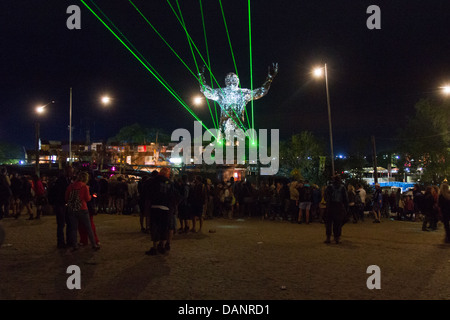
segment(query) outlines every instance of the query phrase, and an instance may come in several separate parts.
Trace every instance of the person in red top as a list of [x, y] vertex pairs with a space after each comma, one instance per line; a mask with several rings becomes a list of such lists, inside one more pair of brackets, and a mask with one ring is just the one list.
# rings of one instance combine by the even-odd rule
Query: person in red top
[[[97, 245], [100, 245], [99, 239], [96, 232], [96, 229], [93, 217], [95, 214], [95, 206], [94, 201], [97, 196], [96, 190], [97, 190], [94, 176], [91, 174], [89, 174], [89, 180], [87, 184], [89, 188], [89, 191], [92, 198], [91, 201], [87, 202], [87, 205], [89, 214], [90, 222], [94, 237], [95, 241]], [[88, 237], [88, 233], [86, 229], [83, 224], [80, 224], [78, 229], [80, 238], [80, 245], [84, 246], [88, 245], [89, 240]]]
[[[36, 174], [32, 174], [32, 188], [34, 192], [34, 202], [36, 206], [36, 218], [34, 219], [40, 219], [40, 218], [42, 211], [42, 207], [45, 203], [46, 200], [45, 195], [45, 189], [43, 185], [42, 181]], [[29, 219], [27, 220], [33, 220], [33, 212], [31, 211], [29, 215], [30, 215]]]
[[93, 249], [97, 250], [101, 247], [96, 243], [91, 226], [87, 204], [91, 199], [91, 197], [87, 183], [89, 180], [89, 173], [82, 171], [77, 176], [76, 181], [69, 185], [64, 196], [67, 203], [68, 211], [68, 218], [70, 222], [70, 226], [68, 244], [71, 247], [75, 250], [78, 249], [77, 236], [79, 223], [83, 224], [86, 230]]

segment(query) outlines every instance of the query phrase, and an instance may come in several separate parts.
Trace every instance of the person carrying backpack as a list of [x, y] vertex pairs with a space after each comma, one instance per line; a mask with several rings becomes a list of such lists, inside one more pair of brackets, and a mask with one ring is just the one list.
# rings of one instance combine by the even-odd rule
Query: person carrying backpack
[[334, 235], [334, 239], [337, 245], [340, 243], [340, 239], [342, 232], [342, 228], [348, 209], [349, 204], [347, 191], [343, 184], [339, 175], [332, 176], [332, 183], [327, 187], [326, 191], [326, 195], [325, 199], [327, 206], [324, 219], [325, 220], [326, 234], [326, 238], [325, 243], [331, 243], [330, 239], [332, 234]]

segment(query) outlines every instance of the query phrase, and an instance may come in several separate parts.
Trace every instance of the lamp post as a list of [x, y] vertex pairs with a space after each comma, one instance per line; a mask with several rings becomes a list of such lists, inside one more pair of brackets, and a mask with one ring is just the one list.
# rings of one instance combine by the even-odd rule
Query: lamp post
[[107, 105], [111, 103], [112, 99], [108, 96], [102, 96], [101, 98], [101, 102], [105, 105]]
[[39, 178], [40, 174], [40, 159], [39, 148], [40, 130], [40, 125], [39, 121], [36, 121], [35, 126], [35, 173]]
[[[39, 152], [40, 128], [40, 124], [38, 120], [36, 120], [35, 125], [35, 172], [38, 177], [40, 176], [40, 156]], [[41, 114], [44, 112], [46, 107], [50, 104], [55, 103], [55, 101], [52, 101], [44, 105], [39, 106], [35, 108], [36, 113]]]
[[69, 107], [69, 164], [71, 167], [72, 163], [72, 88], [70, 88]]
[[[70, 88], [69, 107], [69, 163], [71, 166], [73, 161], [72, 152], [72, 87]], [[103, 105], [108, 105], [112, 102], [112, 98], [108, 96], [104, 95], [106, 96], [102, 96], [100, 100]]]
[[446, 85], [441, 87], [440, 87], [442, 91], [443, 94], [447, 96], [450, 96], [450, 85]]
[[193, 98], [193, 101], [194, 105], [198, 106], [202, 105], [202, 104], [204, 100], [205, 99], [200, 96], [197, 96]]
[[332, 176], [335, 174], [334, 159], [333, 139], [332, 130], [331, 112], [330, 103], [329, 88], [328, 83], [327, 64], [325, 63], [323, 67], [319, 67], [314, 69], [313, 72], [314, 76], [318, 78], [323, 76], [324, 74], [325, 80], [326, 89], [327, 101], [328, 114], [329, 132], [330, 142], [331, 158], [332, 172]]

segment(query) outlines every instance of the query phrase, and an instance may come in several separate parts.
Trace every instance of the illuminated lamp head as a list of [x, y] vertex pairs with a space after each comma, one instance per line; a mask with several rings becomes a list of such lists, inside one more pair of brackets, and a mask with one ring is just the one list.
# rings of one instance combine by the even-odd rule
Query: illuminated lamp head
[[227, 87], [238, 87], [239, 83], [239, 79], [237, 75], [234, 73], [228, 73], [225, 78], [225, 83]]

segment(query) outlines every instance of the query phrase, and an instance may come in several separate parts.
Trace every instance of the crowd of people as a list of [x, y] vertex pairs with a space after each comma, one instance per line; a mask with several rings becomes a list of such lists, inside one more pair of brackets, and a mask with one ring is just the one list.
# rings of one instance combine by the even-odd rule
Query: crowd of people
[[210, 179], [197, 176], [188, 178], [187, 174], [175, 177], [168, 167], [139, 177], [122, 175], [94, 175], [90, 170], [67, 168], [58, 176], [40, 178], [36, 175], [21, 175], [7, 172], [6, 167], [0, 170], [0, 218], [11, 216], [17, 220], [24, 211], [30, 220], [40, 218], [45, 208], [50, 206], [57, 221], [57, 248], [74, 248], [90, 244], [95, 251], [101, 248], [93, 217], [98, 213], [111, 214], [139, 214], [140, 230], [145, 233], [150, 233], [153, 245], [146, 253], [150, 255], [168, 252], [174, 233], [201, 232], [204, 219], [222, 218], [231, 219], [249, 217], [258, 217], [269, 220], [282, 220], [300, 224], [319, 222], [325, 225], [326, 243], [330, 243], [332, 234], [336, 243], [340, 242], [343, 226], [350, 221], [356, 223], [364, 221], [366, 216], [373, 217], [373, 223], [380, 223], [383, 218], [417, 221], [421, 218], [423, 231], [437, 230], [438, 220], [442, 220], [446, 234], [445, 242], [450, 243], [449, 219], [450, 215], [450, 192], [447, 182], [439, 186], [429, 186], [422, 190], [417, 184], [411, 193], [402, 193], [400, 189], [394, 191], [382, 190], [379, 184], [375, 184], [374, 192], [370, 192], [361, 183], [354, 186], [350, 184], [344, 185], [339, 176], [334, 176], [327, 185], [319, 186], [306, 180], [273, 179], [257, 182], [228, 180], [213, 183]]

